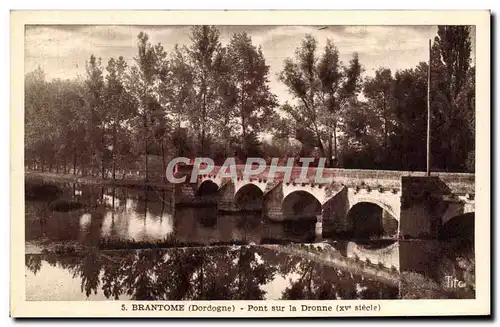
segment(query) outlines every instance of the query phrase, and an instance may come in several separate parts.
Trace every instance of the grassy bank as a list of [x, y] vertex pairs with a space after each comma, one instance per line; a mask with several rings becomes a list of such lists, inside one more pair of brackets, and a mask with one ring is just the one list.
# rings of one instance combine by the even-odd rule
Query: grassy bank
[[147, 182], [143, 179], [133, 179], [129, 178], [125, 179], [103, 179], [99, 177], [89, 176], [80, 176], [69, 174], [59, 174], [47, 172], [25, 172], [25, 179], [27, 182], [50, 183], [62, 183], [60, 182], [93, 185], [98, 185], [122, 187], [138, 188], [165, 189], [171, 189], [173, 184], [165, 183], [158, 181], [151, 181]]

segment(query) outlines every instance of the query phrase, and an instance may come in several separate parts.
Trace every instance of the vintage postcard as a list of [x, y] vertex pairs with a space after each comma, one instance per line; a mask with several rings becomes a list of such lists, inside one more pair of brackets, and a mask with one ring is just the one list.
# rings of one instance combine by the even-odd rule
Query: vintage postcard
[[101, 11], [12, 11], [11, 16], [11, 317], [297, 317], [490, 315], [490, 11], [477, 11]]

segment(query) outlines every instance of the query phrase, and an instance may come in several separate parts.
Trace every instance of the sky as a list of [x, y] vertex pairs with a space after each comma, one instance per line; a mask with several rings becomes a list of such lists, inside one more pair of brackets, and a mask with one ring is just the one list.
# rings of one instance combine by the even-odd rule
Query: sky
[[[270, 67], [270, 87], [272, 92], [276, 94], [281, 104], [292, 99], [284, 85], [278, 81], [277, 75], [282, 68], [285, 58], [294, 56], [294, 51], [307, 34], [312, 34], [318, 41], [319, 50], [325, 46], [327, 37], [332, 39], [339, 51], [340, 59], [346, 66], [356, 51], [365, 70], [364, 76], [373, 76], [378, 67], [390, 68], [393, 73], [397, 70], [412, 68], [422, 61], [428, 61], [428, 39], [434, 39], [437, 33], [437, 26], [282, 26], [219, 26], [221, 34], [220, 38], [223, 45], [228, 43], [232, 34], [245, 31], [251, 38], [254, 45], [261, 46], [267, 63]], [[85, 63], [92, 54], [101, 58], [104, 66], [111, 57], [122, 56], [131, 66], [137, 53], [137, 35], [142, 31], [147, 33], [153, 43], [161, 43], [167, 52], [171, 51], [176, 44], [183, 45], [189, 44], [189, 26], [152, 26], [100, 25], [96, 26], [84, 25], [46, 25], [42, 26], [27, 26], [25, 32], [25, 72], [33, 71], [39, 66], [44, 70], [48, 79], [57, 78], [73, 78], [85, 74]], [[473, 31], [471, 38], [474, 52], [475, 36]]]

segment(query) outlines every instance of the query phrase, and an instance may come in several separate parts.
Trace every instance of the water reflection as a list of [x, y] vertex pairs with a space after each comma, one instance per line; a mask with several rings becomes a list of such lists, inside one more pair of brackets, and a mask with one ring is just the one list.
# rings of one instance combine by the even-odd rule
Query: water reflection
[[26, 241], [46, 240], [55, 242], [66, 241], [77, 241], [89, 245], [111, 240], [126, 242], [155, 242], [183, 244], [249, 244], [270, 243], [278, 241], [308, 242], [314, 240], [314, 222], [308, 221], [274, 222], [262, 218], [261, 213], [248, 212], [236, 214], [225, 214], [217, 211], [217, 205], [208, 205], [200, 208], [186, 207], [179, 207], [173, 212], [170, 202], [171, 194], [167, 191], [135, 189], [94, 187], [87, 185], [76, 186], [70, 185], [62, 198], [85, 204], [82, 209], [63, 212], [51, 211], [46, 201], [26, 200]]
[[[62, 255], [26, 255], [28, 297], [33, 299], [149, 299], [281, 299], [392, 298], [397, 295], [393, 287], [380, 286], [365, 276], [373, 276], [368, 270], [384, 269], [393, 271], [416, 273], [439, 282], [445, 276], [452, 275], [475, 285], [473, 237], [468, 241], [453, 239], [449, 242], [424, 240], [383, 240], [364, 242], [356, 242], [328, 240], [345, 259], [351, 260], [345, 271], [307, 259], [279, 254], [273, 251], [255, 247], [237, 247], [194, 249], [185, 249], [180, 246], [232, 244], [309, 243], [315, 240], [315, 220], [306, 220], [275, 222], [262, 218], [261, 214], [249, 212], [234, 214], [220, 212], [215, 204], [201, 207], [177, 207], [174, 212], [170, 203], [171, 194], [167, 191], [102, 187], [68, 184], [57, 198], [62, 201], [74, 201], [84, 205], [74, 210], [62, 212], [51, 209], [49, 205], [53, 198], [36, 199], [30, 196], [26, 200], [26, 239], [29, 252], [40, 244], [52, 250], [59, 245], [89, 249], [76, 258], [74, 252], [54, 251]], [[170, 250], [122, 251], [111, 252], [102, 250], [153, 247], [174, 247]], [[413, 286], [422, 286], [420, 279], [414, 279]], [[362, 261], [366, 271], [355, 267]], [[415, 296], [420, 298], [422, 293], [418, 291]]]
[[90, 249], [80, 256], [34, 255], [26, 255], [26, 300], [73, 300], [84, 299], [93, 300], [108, 299], [123, 300], [127, 299], [142, 300], [220, 300], [305, 299], [392, 299], [397, 297], [398, 291], [395, 287], [385, 285], [367, 278], [330, 267], [296, 256], [281, 254], [273, 250], [254, 246], [229, 247], [157, 249], [126, 251], [99, 251]]

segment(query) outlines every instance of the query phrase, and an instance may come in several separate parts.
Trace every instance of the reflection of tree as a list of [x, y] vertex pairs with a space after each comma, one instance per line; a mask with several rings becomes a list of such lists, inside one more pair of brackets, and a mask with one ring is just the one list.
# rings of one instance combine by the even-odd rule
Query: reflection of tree
[[136, 300], [166, 300], [237, 299], [263, 299], [266, 293], [260, 288], [272, 279], [275, 269], [274, 265], [261, 261], [257, 262], [256, 250], [250, 247], [226, 248], [215, 248], [196, 249], [182, 248], [167, 250], [156, 249], [128, 252], [121, 251], [99, 252], [94, 248], [89, 248], [81, 257], [71, 257], [51, 255], [35, 255], [26, 257], [26, 266], [35, 273], [40, 270], [42, 258], [50, 264], [70, 271], [74, 278], [81, 277], [81, 290], [88, 296], [95, 294], [100, 286], [106, 298], [119, 299], [121, 295], [127, 295]]
[[[277, 268], [276, 272], [289, 280], [289, 285], [282, 291], [282, 299], [314, 299], [318, 300], [323, 299], [373, 299], [396, 298], [398, 294], [397, 289], [345, 271], [328, 266], [296, 256], [283, 255], [278, 252], [268, 250], [263, 253], [263, 260], [267, 262], [273, 262]], [[294, 276], [297, 278], [290, 278]]]
[[28, 269], [34, 274], [36, 275], [36, 274], [41, 268], [42, 263], [41, 262], [41, 256], [39, 255], [33, 255], [27, 254], [25, 257], [25, 264]]
[[398, 293], [397, 289], [365, 278], [361, 276], [346, 272], [338, 269], [313, 262], [303, 260], [298, 262], [291, 271], [301, 276], [297, 280], [291, 281], [289, 286], [285, 289], [281, 298], [290, 300], [297, 299], [313, 299], [317, 300], [328, 299], [389, 299], [396, 298]]
[[135, 300], [159, 299], [159, 289], [156, 284], [156, 276], [154, 273], [154, 267], [163, 261], [159, 251], [142, 251], [140, 252], [135, 252], [133, 255], [126, 258], [122, 265], [125, 269], [121, 270], [123, 279], [123, 287], [127, 295], [130, 295]]
[[397, 291], [351, 274], [297, 257], [280, 254], [274, 251], [257, 247], [232, 247], [155, 249], [132, 251], [107, 251], [99, 252], [94, 248], [90, 248], [80, 257], [57, 256], [52, 254], [43, 256], [39, 255], [26, 256], [26, 267], [35, 273], [40, 270], [42, 258], [50, 264], [70, 271], [74, 278], [81, 278], [81, 291], [87, 295], [96, 294], [100, 286], [105, 298], [118, 300], [124, 294], [135, 300], [258, 300], [266, 298], [266, 291], [261, 287], [272, 281], [278, 274], [290, 280], [291, 274], [298, 276], [283, 292], [282, 299], [334, 299], [338, 297], [347, 299], [356, 298], [394, 298]]
[[74, 273], [74, 276], [77, 275], [81, 278], [82, 281], [81, 286], [82, 292], [85, 291], [87, 298], [93, 290], [95, 295], [97, 292], [97, 288], [99, 285], [100, 258], [96, 249], [91, 249], [93, 250], [89, 250], [83, 258], [81, 264], [78, 268]]
[[234, 292], [236, 297], [232, 299], [258, 300], [264, 299], [265, 293], [260, 287], [260, 285], [264, 285], [271, 281], [274, 276], [275, 266], [266, 261], [259, 262], [257, 258], [261, 255], [253, 248], [245, 247], [241, 247], [238, 251], [237, 274], [236, 278], [237, 282], [237, 292]]

